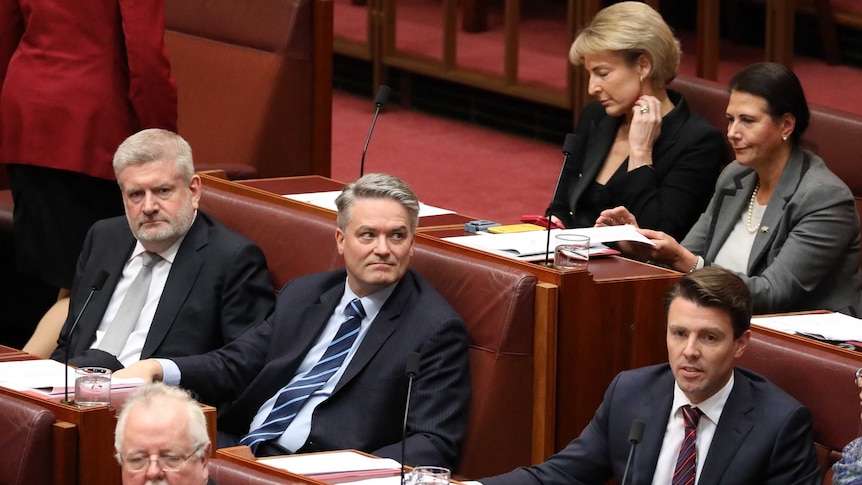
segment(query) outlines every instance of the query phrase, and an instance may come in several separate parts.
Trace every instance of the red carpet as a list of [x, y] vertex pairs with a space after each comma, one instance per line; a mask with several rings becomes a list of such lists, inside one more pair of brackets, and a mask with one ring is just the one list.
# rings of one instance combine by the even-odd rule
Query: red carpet
[[[494, 220], [503, 223], [516, 223], [522, 213], [543, 213], [548, 206], [562, 160], [561, 148], [564, 132], [559, 146], [534, 141], [463, 123], [401, 109], [391, 106], [379, 116], [366, 156], [365, 173], [386, 172], [402, 178], [412, 185], [422, 202], [443, 207], [478, 218]], [[333, 101], [332, 178], [344, 181], [353, 180], [359, 176], [362, 148], [372, 119], [374, 105], [372, 100], [336, 92]]]

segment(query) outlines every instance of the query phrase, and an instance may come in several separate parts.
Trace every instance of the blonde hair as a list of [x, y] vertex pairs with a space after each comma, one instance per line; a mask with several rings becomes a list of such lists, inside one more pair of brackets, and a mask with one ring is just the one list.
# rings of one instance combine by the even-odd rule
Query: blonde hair
[[579, 32], [570, 49], [569, 60], [576, 66], [584, 64], [584, 56], [601, 52], [615, 52], [622, 55], [630, 64], [634, 63], [642, 53], [650, 59], [652, 66], [648, 78], [656, 88], [663, 88], [674, 79], [679, 68], [681, 53], [680, 43], [659, 13], [644, 3], [633, 1], [626, 1], [609, 6], [598, 12], [589, 25]]

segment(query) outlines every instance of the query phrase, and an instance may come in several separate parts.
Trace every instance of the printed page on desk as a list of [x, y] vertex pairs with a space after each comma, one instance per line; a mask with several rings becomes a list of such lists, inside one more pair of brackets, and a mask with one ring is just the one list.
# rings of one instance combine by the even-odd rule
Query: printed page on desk
[[[477, 233], [473, 235], [443, 238], [444, 240], [469, 247], [521, 260], [529, 260], [536, 256], [544, 256], [548, 240], [548, 234], [546, 230], [504, 234]], [[561, 234], [572, 234], [585, 235], [590, 238], [591, 250], [591, 257], [608, 249], [603, 243], [621, 241], [631, 241], [654, 245], [650, 240], [639, 233], [630, 225], [619, 226], [599, 227], [575, 229], [552, 229], [550, 234], [551, 240], [550, 251], [555, 249], [555, 236]]]
[[816, 313], [812, 314], [788, 315], [769, 317], [758, 317], [752, 318], [751, 323], [760, 326], [787, 333], [809, 336], [819, 340], [840, 341], [844, 342], [851, 341], [862, 341], [862, 320], [839, 313]]
[[350, 476], [378, 476], [382, 474], [391, 475], [397, 472], [400, 476], [401, 465], [396, 461], [391, 459], [374, 457], [353, 451], [341, 451], [292, 455], [281, 457], [260, 459], [259, 461], [267, 465], [294, 473], [321, 480]]
[[[0, 362], [0, 386], [23, 392], [33, 391], [43, 398], [56, 401], [63, 398], [65, 394], [66, 373], [68, 372], [69, 392], [73, 393], [76, 376], [74, 367], [67, 367], [62, 363], [48, 359]], [[142, 384], [142, 380], [138, 378], [122, 379], [112, 378], [111, 387], [113, 393], [130, 390]]]

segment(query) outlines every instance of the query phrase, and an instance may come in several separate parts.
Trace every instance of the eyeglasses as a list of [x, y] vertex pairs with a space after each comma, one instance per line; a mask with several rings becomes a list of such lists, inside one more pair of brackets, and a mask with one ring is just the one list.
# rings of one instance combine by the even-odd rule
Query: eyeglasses
[[862, 368], [858, 369], [855, 374], [855, 382], [856, 386], [862, 388]]
[[169, 472], [176, 472], [181, 470], [189, 460], [204, 447], [200, 445], [186, 456], [167, 455], [160, 455], [156, 457], [145, 455], [137, 455], [129, 457], [119, 457], [122, 464], [129, 472], [138, 472], [142, 471], [148, 467], [153, 460], [157, 461], [159, 467], [162, 471]]

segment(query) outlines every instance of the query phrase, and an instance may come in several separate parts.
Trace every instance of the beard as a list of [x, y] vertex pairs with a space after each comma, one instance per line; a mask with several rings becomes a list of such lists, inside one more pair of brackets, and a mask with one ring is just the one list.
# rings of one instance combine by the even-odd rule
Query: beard
[[[142, 242], [172, 242], [177, 240], [184, 235], [189, 230], [194, 220], [195, 210], [190, 204], [176, 213], [173, 218], [161, 219], [151, 219], [145, 216], [141, 217], [130, 226], [136, 239]], [[152, 220], [160, 220], [164, 222], [157, 227], [151, 228], [144, 228], [143, 225], [148, 222], [152, 222]]]

